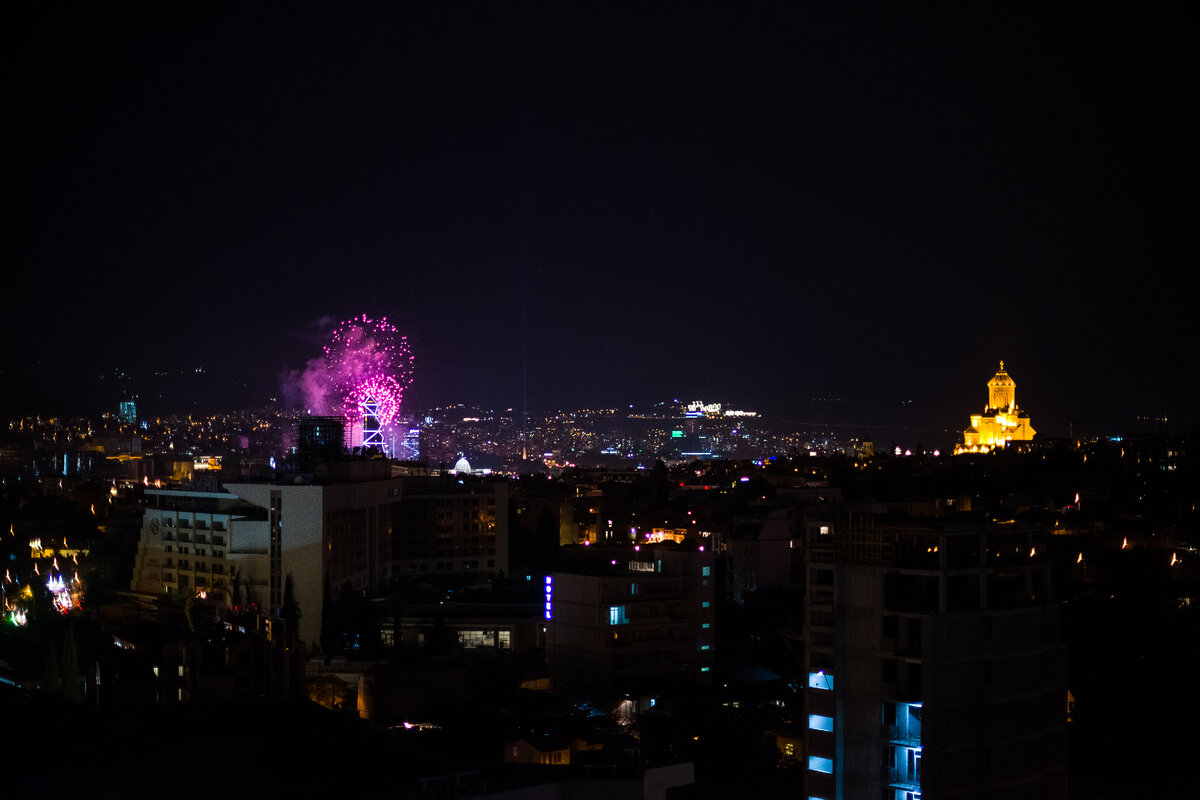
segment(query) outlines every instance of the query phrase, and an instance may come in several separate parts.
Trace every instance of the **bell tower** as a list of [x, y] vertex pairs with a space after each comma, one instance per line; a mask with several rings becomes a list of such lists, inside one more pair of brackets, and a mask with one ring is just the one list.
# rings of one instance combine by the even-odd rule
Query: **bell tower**
[[999, 370], [988, 383], [989, 400], [988, 405], [989, 410], [1012, 412], [1016, 410], [1015, 397], [1015, 382], [1004, 369], [1004, 363], [1001, 359]]

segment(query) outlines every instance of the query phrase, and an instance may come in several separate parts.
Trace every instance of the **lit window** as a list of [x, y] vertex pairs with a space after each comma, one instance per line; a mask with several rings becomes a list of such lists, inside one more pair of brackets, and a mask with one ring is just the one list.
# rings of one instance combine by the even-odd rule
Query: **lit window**
[[609, 610], [609, 625], [617, 625], [628, 624], [629, 621], [626, 615], [626, 611], [625, 606], [611, 606]]
[[711, 567], [705, 565], [702, 569], [702, 576], [706, 577], [710, 576], [711, 572]]
[[833, 759], [810, 755], [808, 759], [808, 770], [827, 774], [833, 774]]
[[822, 671], [809, 673], [808, 686], [813, 689], [828, 690], [833, 690], [834, 686], [834, 676]]
[[705, 673], [710, 672], [711, 668], [708, 666], [704, 666], [699, 670], [703, 673]]
[[711, 624], [706, 622], [701, 625], [702, 629], [707, 629], [711, 628]]
[[808, 725], [809, 729], [829, 732], [833, 732], [833, 720], [831, 717], [814, 714], [810, 714], [808, 718]]

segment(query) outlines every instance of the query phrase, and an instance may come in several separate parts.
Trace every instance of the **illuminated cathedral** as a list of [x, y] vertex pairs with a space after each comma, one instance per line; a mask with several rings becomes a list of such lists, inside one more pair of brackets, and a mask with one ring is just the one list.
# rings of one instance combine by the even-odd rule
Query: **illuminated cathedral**
[[1005, 447], [1011, 441], [1030, 441], [1036, 433], [1027, 414], [1019, 410], [1015, 398], [1015, 383], [1005, 370], [1001, 360], [999, 370], [988, 383], [988, 404], [983, 413], [971, 416], [971, 426], [963, 432], [963, 442], [955, 446], [955, 453], [986, 452], [997, 447]]

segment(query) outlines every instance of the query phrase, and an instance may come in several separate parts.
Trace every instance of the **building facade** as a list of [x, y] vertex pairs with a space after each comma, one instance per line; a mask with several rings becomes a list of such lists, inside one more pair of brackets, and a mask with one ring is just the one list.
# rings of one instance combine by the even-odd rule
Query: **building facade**
[[576, 548], [577, 562], [545, 577], [546, 656], [555, 690], [591, 689], [641, 694], [681, 682], [711, 684], [713, 663], [715, 582], [713, 553], [703, 548], [669, 543], [631, 547]]
[[145, 492], [145, 507], [131, 586], [134, 591], [152, 594], [202, 595], [230, 607], [234, 602], [235, 578], [244, 603], [258, 597], [264, 603], [270, 579], [268, 558], [269, 540], [266, 517], [260, 508], [226, 492], [207, 492], [147, 488]]
[[807, 679], [806, 784], [810, 799], [875, 798], [882, 800], [919, 800], [923, 798], [1062, 798], [1066, 796], [1066, 653], [1059, 627], [1059, 609], [1052, 597], [1044, 531], [1029, 526], [985, 520], [887, 520], [846, 517], [835, 527], [809, 529], [806, 542], [808, 601], [804, 632]]
[[327, 587], [332, 600], [346, 590], [378, 595], [396, 582], [413, 577], [468, 583], [507, 572], [507, 484], [503, 481], [433, 477], [386, 477], [379, 469], [339, 469], [335, 466], [323, 482], [229, 482], [221, 493], [147, 489], [148, 503], [137, 554], [132, 589], [155, 594], [203, 594], [232, 605], [235, 583], [244, 598], [271, 616], [281, 614], [288, 578], [300, 613], [298, 637], [310, 650], [320, 642]]

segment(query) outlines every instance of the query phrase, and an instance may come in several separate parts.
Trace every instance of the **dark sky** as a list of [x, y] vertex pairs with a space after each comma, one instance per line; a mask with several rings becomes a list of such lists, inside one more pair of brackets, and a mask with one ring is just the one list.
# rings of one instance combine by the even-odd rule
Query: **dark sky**
[[3, 26], [7, 133], [3, 408], [9, 413], [92, 408], [99, 373], [207, 368], [210, 402], [246, 405], [279, 393], [279, 376], [320, 353], [322, 320], [385, 315], [408, 334], [417, 359], [411, 406], [457, 401], [521, 406], [526, 356], [530, 409], [607, 405], [681, 396], [731, 402], [801, 418], [959, 428], [985, 403], [985, 383], [1003, 358], [1039, 431], [1065, 436], [1069, 421], [1126, 430], [1136, 415], [1169, 416], [1174, 428], [1197, 420], [1194, 311], [1196, 18], [1186, 7], [1045, 9], [1042, 4], [809, 4], [773, 4], [400, 4], [41, 4]]

